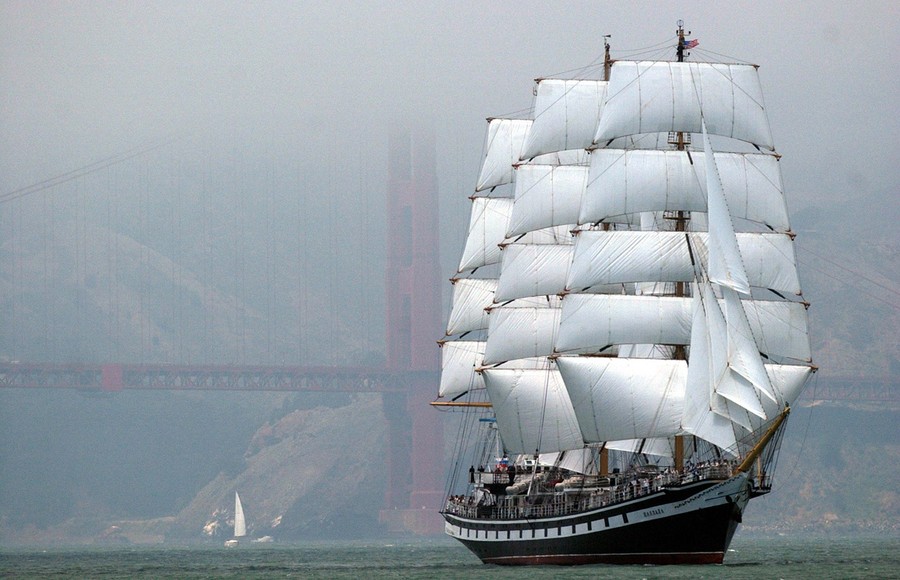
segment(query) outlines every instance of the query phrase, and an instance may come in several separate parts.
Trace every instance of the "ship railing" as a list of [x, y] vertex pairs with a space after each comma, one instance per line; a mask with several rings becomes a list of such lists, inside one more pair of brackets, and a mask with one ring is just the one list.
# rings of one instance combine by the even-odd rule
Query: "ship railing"
[[[656, 473], [645, 473], [618, 484], [605, 487], [580, 487], [576, 484], [560, 492], [529, 495], [496, 496], [494, 505], [487, 506], [478, 504], [475, 496], [450, 496], [445, 507], [446, 512], [469, 518], [508, 520], [513, 519], [561, 516], [609, 506], [656, 493], [665, 488], [705, 480], [724, 480], [731, 476], [733, 466], [729, 461], [692, 465], [680, 473], [670, 469]], [[506, 483], [510, 480], [507, 473], [485, 473], [480, 475], [493, 476], [490, 480], [483, 478], [484, 483]], [[756, 486], [764, 489], [768, 482], [760, 482], [757, 476]], [[502, 481], [493, 477], [498, 475], [506, 479]]]
[[483, 485], [496, 484], [500, 484], [509, 485], [511, 482], [509, 473], [505, 471], [498, 471], [490, 472], [487, 471], [483, 472], [475, 472], [474, 475], [475, 483], [479, 483]]
[[721, 480], [728, 479], [731, 475], [735, 466], [734, 462], [724, 461], [719, 462], [703, 463], [686, 467], [680, 477], [679, 484], [683, 484], [706, 480]]

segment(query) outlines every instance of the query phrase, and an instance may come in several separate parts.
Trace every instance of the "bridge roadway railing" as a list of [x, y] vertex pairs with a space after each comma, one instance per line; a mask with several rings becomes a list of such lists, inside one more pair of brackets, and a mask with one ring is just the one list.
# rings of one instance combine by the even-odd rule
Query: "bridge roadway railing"
[[0, 388], [62, 388], [109, 391], [119, 391], [125, 389], [172, 390], [266, 391], [376, 392], [399, 393], [408, 391], [410, 385], [437, 384], [438, 376], [435, 372], [413, 371], [391, 371], [378, 368], [356, 367], [248, 366], [141, 364], [42, 364], [14, 363], [0, 363]]
[[[438, 384], [438, 373], [429, 371], [392, 371], [381, 368], [362, 367], [205, 365], [139, 364], [59, 364], [7, 362], [0, 364], [0, 388], [66, 388], [117, 391], [124, 389], [175, 390], [267, 391], [380, 392], [406, 392], [410, 385]], [[801, 396], [800, 403], [819, 401], [859, 401], [900, 402], [899, 378], [887, 376], [883, 377], [822, 376], [813, 378]]]

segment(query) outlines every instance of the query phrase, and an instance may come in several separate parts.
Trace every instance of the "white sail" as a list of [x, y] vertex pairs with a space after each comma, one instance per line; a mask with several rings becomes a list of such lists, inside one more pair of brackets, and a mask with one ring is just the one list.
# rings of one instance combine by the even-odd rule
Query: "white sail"
[[465, 272], [487, 265], [498, 263], [500, 259], [500, 250], [499, 245], [504, 241], [512, 208], [512, 199], [506, 198], [473, 198], [469, 229], [467, 238], [458, 271]]
[[[717, 395], [762, 419], [766, 418], [759, 396], [751, 384], [734, 366], [736, 362], [739, 369], [743, 366], [742, 362], [748, 353], [744, 352], [745, 341], [738, 344], [732, 343], [731, 325], [727, 319], [722, 306], [716, 298], [709, 282], [704, 282], [697, 285], [699, 299], [706, 315], [708, 352], [709, 353], [712, 384], [714, 395], [713, 404]], [[725, 413], [733, 421], [748, 427], [748, 420], [745, 414], [731, 412], [727, 404], [723, 403], [715, 409], [720, 413]], [[751, 345], [752, 353], [759, 357], [758, 351]]]
[[[707, 211], [706, 177], [706, 155], [702, 152], [605, 149], [598, 149], [591, 153], [586, 190], [577, 223], [586, 224], [612, 220], [613, 217], [648, 211]], [[777, 156], [764, 154], [715, 152], [714, 157], [718, 167], [723, 190], [733, 217], [759, 223], [779, 232], [789, 231], [790, 226]]]
[[810, 366], [790, 365], [766, 364], [765, 367], [771, 383], [777, 395], [778, 400], [774, 402], [763, 400], [767, 415], [772, 417], [787, 406], [792, 406], [800, 395], [815, 370]]
[[452, 307], [446, 332], [447, 336], [459, 334], [488, 328], [488, 313], [484, 310], [493, 304], [498, 282], [494, 279], [453, 279], [453, 294]]
[[555, 351], [562, 353], [597, 351], [611, 345], [622, 344], [687, 344], [690, 331], [690, 302], [682, 298], [653, 296], [628, 296], [593, 294], [569, 294], [562, 302], [560, 322]]
[[[766, 398], [761, 399], [766, 416], [771, 418], [776, 416], [786, 407], [792, 406], [803, 390], [814, 370], [811, 366], [766, 364], [765, 368], [770, 382], [777, 397], [777, 401], [772, 401]], [[743, 434], [748, 435], [752, 432], [757, 432], [765, 427], [765, 422], [750, 416], [750, 428], [745, 430]]]
[[695, 288], [692, 311], [691, 345], [686, 382], [682, 426], [684, 430], [725, 450], [732, 455], [736, 454], [735, 428], [727, 413], [715, 412], [720, 406], [716, 405], [716, 395], [714, 387], [714, 381], [721, 369], [714, 368], [715, 363], [711, 349], [711, 342], [725, 342], [726, 336], [712, 336], [705, 309], [699, 291]]
[[564, 291], [569, 267], [574, 248], [573, 244], [555, 245], [511, 244], [503, 247], [501, 272], [494, 300], [499, 303], [519, 298], [558, 294]]
[[708, 238], [709, 257], [708, 277], [710, 281], [745, 295], [750, 296], [750, 287], [735, 233], [730, 213], [719, 176], [705, 124], [701, 122], [703, 131], [703, 139], [706, 163], [709, 240]]
[[687, 367], [685, 361], [649, 359], [634, 359], [591, 357], [559, 357], [557, 364], [566, 386], [584, 439], [588, 443], [673, 435], [680, 432]]
[[[706, 270], [708, 263], [707, 234], [702, 232], [640, 231], [603, 231], [592, 230], [578, 232], [566, 287], [570, 292], [597, 285], [651, 281], [660, 282], [689, 282], [695, 279], [698, 270]], [[759, 233], [737, 233], [737, 239], [750, 286], [771, 289], [800, 295], [800, 286], [792, 240], [785, 234]]]
[[551, 453], [543, 453], [538, 456], [538, 464], [542, 466], [556, 467], [583, 474], [597, 474], [596, 454], [592, 448], [588, 447], [584, 448]]
[[588, 165], [562, 166], [527, 164], [517, 166], [514, 203], [509, 224], [508, 236], [512, 237], [528, 232], [559, 225], [574, 224], [578, 218], [588, 174]]
[[491, 365], [517, 359], [547, 356], [552, 355], [554, 341], [560, 318], [560, 300], [554, 297], [518, 300], [506, 306], [491, 309], [489, 316], [489, 327], [487, 344], [484, 359], [484, 365]]
[[612, 66], [606, 101], [594, 141], [600, 145], [618, 137], [647, 133], [670, 132], [701, 133], [701, 123], [704, 119], [710, 133], [747, 142], [762, 148], [773, 150], [773, 144], [757, 70], [753, 65], [646, 61], [634, 62], [616, 61]]
[[518, 162], [526, 135], [532, 123], [532, 120], [502, 119], [488, 119], [488, 128], [485, 149], [485, 156], [475, 190], [478, 192], [512, 182], [514, 177], [513, 164]]
[[589, 148], [592, 144], [606, 95], [607, 81], [586, 80], [538, 79], [534, 110], [534, 121], [527, 135], [520, 159], [530, 159], [546, 153], [568, 150]]
[[569, 396], [557, 370], [486, 369], [483, 373], [487, 390], [494, 410], [503, 447], [506, 452], [514, 454], [529, 454], [580, 449], [584, 446]]
[[805, 305], [797, 302], [788, 302], [753, 300], [742, 300], [742, 305], [747, 317], [752, 334], [759, 351], [767, 355], [806, 363], [811, 362], [811, 350], [808, 331], [808, 318]]
[[[484, 381], [481, 372], [484, 368], [483, 361], [486, 343], [482, 341], [448, 341], [440, 343], [442, 355], [442, 371], [439, 389], [439, 397], [453, 398], [470, 391], [484, 389]], [[506, 362], [501, 367], [505, 369], [546, 369], [549, 361], [545, 358], [524, 358]]]
[[[756, 345], [741, 299], [735, 291], [727, 287], [722, 288], [725, 308], [725, 317], [728, 329], [728, 349], [729, 367], [732, 371], [750, 384], [760, 393], [764, 395], [774, 402], [777, 400], [764, 368], [759, 349]], [[761, 416], [766, 416], [764, 410]]]
[[570, 244], [575, 243], [567, 226], [557, 226], [530, 232], [510, 240], [506, 238], [513, 200], [509, 198], [487, 198], [480, 197], [472, 199], [472, 208], [469, 231], [458, 271], [460, 273], [471, 271], [484, 266], [499, 263], [501, 258], [500, 244], [518, 242], [529, 244]]
[[484, 389], [484, 382], [480, 374], [475, 371], [482, 366], [485, 341], [449, 341], [441, 344], [442, 371], [439, 388], [439, 396], [452, 398], [472, 390]]
[[605, 443], [605, 448], [611, 450], [623, 451], [629, 453], [658, 456], [656, 457], [673, 457], [674, 453], [673, 449], [672, 438], [654, 437], [656, 438], [649, 438], [633, 439], [617, 441], [609, 441]]
[[241, 537], [246, 536], [246, 524], [244, 512], [240, 498], [237, 492], [235, 492], [235, 505], [234, 512], [235, 510], [234, 523], [234, 537]]
[[[691, 298], [664, 296], [626, 296], [595, 294], [568, 294], [563, 301], [556, 345], [557, 352], [588, 352], [613, 344], [657, 344], [688, 345], [691, 338]], [[802, 303], [779, 301], [743, 300], [742, 304], [758, 351], [773, 357], [809, 362], [811, 357], [805, 307]]]

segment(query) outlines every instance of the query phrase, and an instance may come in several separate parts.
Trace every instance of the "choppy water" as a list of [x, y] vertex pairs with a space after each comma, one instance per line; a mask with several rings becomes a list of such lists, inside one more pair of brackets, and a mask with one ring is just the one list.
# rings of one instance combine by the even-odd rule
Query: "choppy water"
[[539, 578], [728, 578], [733, 579], [804, 578], [827, 579], [900, 577], [900, 537], [815, 538], [786, 536], [773, 538], [736, 538], [724, 564], [717, 566], [610, 566], [509, 568], [483, 565], [463, 547], [445, 539], [428, 542], [341, 542], [300, 545], [258, 544], [229, 549], [221, 547], [129, 547], [49, 549], [0, 549], [0, 578], [219, 578], [391, 578], [400, 579], [481, 577], [493, 580]]

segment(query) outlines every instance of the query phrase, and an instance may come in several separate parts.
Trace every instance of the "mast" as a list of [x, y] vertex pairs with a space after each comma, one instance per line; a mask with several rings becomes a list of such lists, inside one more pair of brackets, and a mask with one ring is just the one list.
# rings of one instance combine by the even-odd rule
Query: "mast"
[[608, 82], [610, 77], [611, 66], [613, 61], [610, 56], [610, 49], [609, 38], [611, 38], [611, 35], [604, 35], [604, 76], [603, 80]]
[[[610, 56], [610, 48], [609, 39], [612, 35], [604, 35], [604, 76], [603, 80], [608, 82], [610, 78], [611, 68], [613, 61]], [[611, 224], [605, 221], [602, 225], [602, 229], [608, 232], [611, 228]], [[608, 458], [608, 451], [604, 448], [601, 452], [601, 458], [604, 459]]]
[[[684, 436], [676, 435], [674, 439], [674, 468], [680, 472], [684, 466]], [[683, 26], [683, 20], [677, 20], [677, 35], [678, 39], [676, 49], [677, 62], [684, 62], [685, 33]], [[683, 233], [686, 229], [686, 223], [689, 218], [684, 211], [678, 210], [675, 217], [675, 231]], [[670, 134], [669, 143], [675, 145], [677, 151], [685, 151], [686, 143], [684, 132], [679, 131], [674, 136], [674, 140]], [[684, 345], [676, 345], [673, 358], [677, 360], [686, 360], [686, 353]], [[675, 297], [684, 297], [685, 293], [684, 282], [675, 282]]]
[[[678, 43], [676, 48], [677, 62], [684, 62], [684, 55], [685, 35], [683, 27], [683, 20], [678, 20], [677, 23], [678, 28], [676, 32], [678, 36]], [[687, 33], [690, 34], [690, 31]]]

